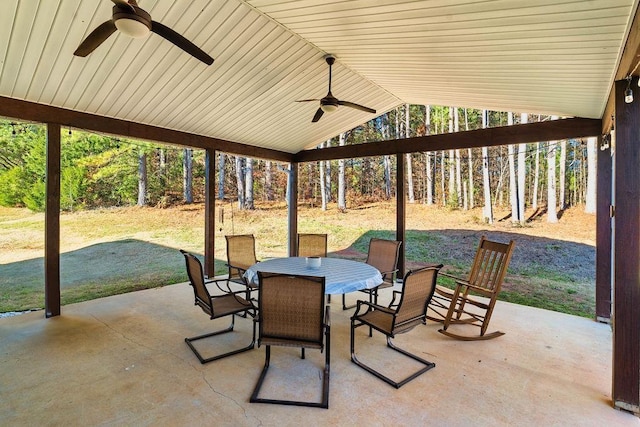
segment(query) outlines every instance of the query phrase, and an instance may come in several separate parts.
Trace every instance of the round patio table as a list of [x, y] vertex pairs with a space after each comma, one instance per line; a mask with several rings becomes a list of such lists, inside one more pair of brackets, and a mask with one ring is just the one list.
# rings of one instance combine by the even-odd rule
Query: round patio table
[[263, 272], [325, 277], [325, 294], [342, 294], [364, 289], [374, 288], [383, 282], [381, 274], [376, 268], [363, 262], [334, 258], [321, 258], [321, 267], [315, 268], [307, 266], [305, 257], [290, 257], [286, 258], [275, 258], [263, 261], [253, 265], [245, 272], [244, 276], [251, 284], [258, 285], [258, 271]]

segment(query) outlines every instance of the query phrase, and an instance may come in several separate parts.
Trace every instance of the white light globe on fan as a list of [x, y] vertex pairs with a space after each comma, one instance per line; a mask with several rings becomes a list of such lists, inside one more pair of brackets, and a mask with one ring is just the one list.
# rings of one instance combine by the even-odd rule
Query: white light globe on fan
[[134, 38], [142, 38], [148, 36], [151, 30], [143, 23], [139, 21], [133, 19], [123, 18], [115, 20], [115, 25], [118, 30], [127, 35]]
[[337, 105], [329, 104], [325, 104], [320, 107], [325, 113], [330, 113], [335, 112], [338, 108], [338, 106]]

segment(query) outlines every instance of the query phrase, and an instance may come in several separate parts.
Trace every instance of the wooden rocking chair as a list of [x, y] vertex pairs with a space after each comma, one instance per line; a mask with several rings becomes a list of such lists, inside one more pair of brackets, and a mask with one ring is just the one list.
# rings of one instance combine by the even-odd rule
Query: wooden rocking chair
[[[491, 241], [482, 236], [468, 278], [462, 279], [440, 272], [440, 276], [453, 278], [456, 283], [454, 290], [452, 290], [437, 284], [435, 292], [430, 304], [433, 315], [429, 315], [428, 319], [443, 323], [443, 328], [438, 331], [444, 335], [463, 340], [485, 340], [494, 338], [504, 335], [504, 332], [497, 331], [486, 333], [495, 304], [512, 255], [515, 243], [513, 240], [508, 244]], [[480, 335], [460, 335], [449, 330], [450, 325], [466, 324], [480, 327]]]

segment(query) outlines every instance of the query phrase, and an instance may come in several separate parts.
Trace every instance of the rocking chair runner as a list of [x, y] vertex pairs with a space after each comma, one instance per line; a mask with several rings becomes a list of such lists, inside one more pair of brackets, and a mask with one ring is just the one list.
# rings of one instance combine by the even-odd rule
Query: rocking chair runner
[[[264, 367], [250, 399], [251, 403], [265, 403], [328, 408], [330, 360], [330, 325], [329, 308], [324, 305], [325, 278], [259, 272], [260, 291], [259, 296], [259, 314], [257, 320], [259, 327], [258, 345], [266, 345]], [[320, 402], [312, 402], [292, 400], [281, 400], [258, 397], [270, 364], [271, 346], [301, 347], [301, 358], [305, 359], [305, 348], [312, 348], [325, 352], [325, 364], [322, 379], [322, 398]]]
[[[438, 285], [429, 306], [435, 314], [428, 319], [444, 323], [439, 332], [445, 335], [462, 340], [485, 340], [494, 338], [504, 335], [504, 332], [497, 331], [486, 333], [500, 289], [510, 261], [515, 244], [513, 240], [508, 244], [491, 241], [482, 236], [467, 280], [441, 273], [441, 276], [454, 278], [456, 282], [454, 290]], [[472, 325], [480, 328], [480, 335], [461, 335], [449, 330], [450, 326], [460, 324]]]
[[[256, 308], [251, 303], [240, 296], [245, 291], [233, 292], [230, 289], [221, 295], [212, 296], [205, 285], [215, 281], [205, 281], [202, 266], [197, 257], [190, 253], [180, 250], [185, 258], [188, 277], [193, 288], [195, 300], [195, 305], [199, 306], [212, 320], [223, 317], [231, 316], [231, 324], [225, 329], [190, 338], [184, 338], [187, 344], [197, 357], [199, 361], [203, 364], [239, 353], [253, 349], [255, 344], [256, 327], [254, 322], [251, 343], [245, 347], [210, 357], [203, 357], [192, 342], [233, 331], [235, 324], [235, 315], [241, 315], [254, 317]], [[215, 282], [218, 287], [223, 290], [219, 282]]]
[[[427, 307], [433, 295], [436, 284], [437, 273], [443, 265], [438, 265], [408, 272], [403, 279], [402, 291], [393, 291], [393, 299], [388, 307], [383, 307], [360, 299], [357, 303], [357, 307], [354, 315], [351, 319], [351, 338], [350, 345], [352, 362], [391, 385], [398, 388], [434, 367], [435, 364], [396, 346], [391, 341], [397, 334], [406, 333], [421, 324], [425, 324]], [[388, 347], [421, 363], [423, 367], [404, 379], [397, 382], [360, 361], [355, 355], [355, 329], [364, 325], [368, 326], [386, 335]], [[399, 303], [394, 304], [395, 300], [399, 296]], [[366, 311], [361, 310], [366, 307]]]

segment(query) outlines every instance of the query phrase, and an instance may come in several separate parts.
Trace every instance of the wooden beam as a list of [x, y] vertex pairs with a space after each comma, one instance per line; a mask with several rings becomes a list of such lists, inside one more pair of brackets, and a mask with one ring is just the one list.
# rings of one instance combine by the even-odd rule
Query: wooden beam
[[406, 229], [406, 207], [405, 184], [405, 159], [404, 154], [397, 154], [396, 157], [397, 164], [396, 169], [396, 240], [402, 242], [399, 251], [397, 269], [398, 267], [398, 277], [403, 278], [405, 273], [406, 237], [405, 239]]
[[78, 128], [96, 132], [122, 136], [131, 138], [205, 149], [209, 149], [246, 156], [285, 162], [291, 162], [293, 155], [289, 153], [189, 133], [138, 123], [81, 112], [5, 97], [0, 97], [0, 116], [42, 123], [56, 123], [66, 127]]
[[605, 146], [602, 136], [598, 139], [597, 166], [597, 190], [596, 195], [597, 199], [596, 218], [596, 321], [609, 323], [611, 318], [612, 264], [612, 223], [611, 219], [613, 162], [611, 146], [612, 142], [607, 139]]
[[421, 152], [489, 146], [495, 146], [596, 136], [600, 135], [601, 127], [601, 119], [570, 118], [565, 119], [475, 130], [455, 133], [442, 134], [402, 139], [301, 151], [294, 156], [295, 161], [301, 162], [355, 158], [417, 152]]
[[[615, 76], [614, 81], [622, 80], [632, 73], [637, 76], [640, 71], [640, 67], [634, 71], [634, 69], [640, 60], [640, 8], [637, 8], [629, 31]], [[612, 85], [602, 118], [602, 125], [601, 134], [608, 134], [613, 125], [613, 121], [615, 102], [615, 86]]]
[[298, 217], [298, 171], [299, 165], [296, 163], [292, 163], [290, 169], [288, 176], [288, 186], [289, 190], [288, 207], [288, 252], [290, 257], [297, 256], [297, 237], [298, 229], [297, 225]]
[[624, 80], [616, 82], [615, 125], [616, 140], [615, 153], [615, 203], [614, 238], [615, 258], [614, 265], [613, 350], [613, 375], [612, 396], [614, 405], [618, 408], [640, 414], [640, 322], [640, 263], [640, 229], [637, 222], [640, 217], [640, 136], [640, 91], [637, 84], [639, 78], [635, 77], [631, 85], [635, 101], [628, 104], [624, 102], [624, 92], [628, 84]]
[[211, 278], [215, 276], [215, 201], [216, 197], [215, 178], [216, 174], [215, 169], [216, 165], [215, 161], [216, 155], [216, 151], [212, 149], [206, 149], [205, 156], [205, 236], [204, 241], [205, 245], [204, 252], [204, 272], [206, 276]]
[[45, 251], [44, 255], [45, 267], [45, 317], [59, 316], [61, 312], [60, 285], [60, 182], [61, 160], [61, 125], [49, 123], [47, 127], [46, 156], [46, 195], [45, 218]]

